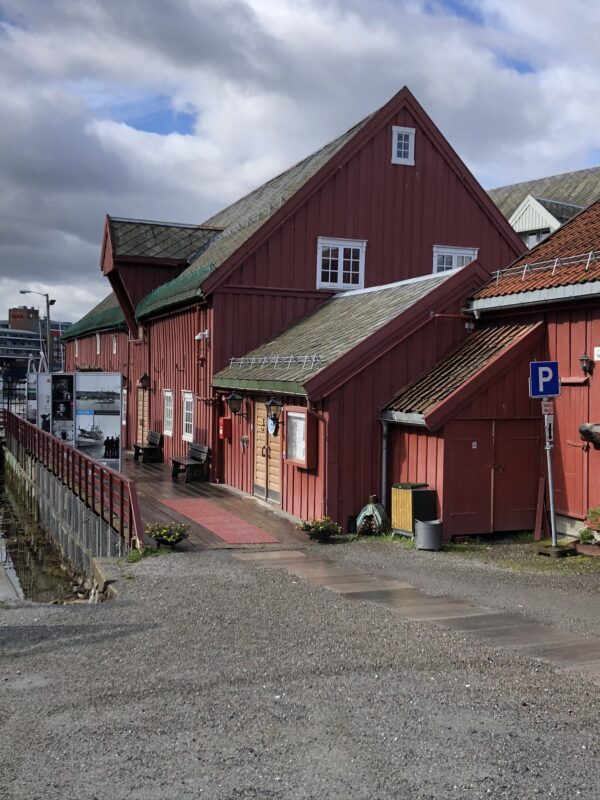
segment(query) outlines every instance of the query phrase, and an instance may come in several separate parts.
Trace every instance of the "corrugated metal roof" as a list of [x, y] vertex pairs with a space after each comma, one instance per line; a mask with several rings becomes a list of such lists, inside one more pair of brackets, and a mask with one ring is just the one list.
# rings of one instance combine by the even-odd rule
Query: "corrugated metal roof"
[[273, 339], [239, 359], [233, 359], [231, 365], [217, 374], [213, 380], [215, 386], [229, 388], [242, 387], [244, 381], [260, 382], [255, 388], [273, 389], [272, 384], [287, 382], [302, 386], [310, 378], [352, 349], [363, 340], [405, 311], [454, 274], [452, 271], [369, 289], [339, 293]]
[[61, 338], [65, 340], [79, 337], [88, 333], [107, 329], [122, 328], [126, 327], [124, 317], [115, 295], [111, 293], [83, 317], [68, 328]]
[[534, 327], [534, 323], [518, 325], [495, 325], [478, 330], [471, 335], [456, 349], [435, 365], [429, 372], [418, 378], [403, 390], [385, 407], [385, 411], [396, 412], [423, 416], [448, 397], [464, 383], [485, 367], [493, 359], [497, 357], [512, 344], [527, 333]]
[[[600, 201], [597, 201], [556, 231], [549, 237], [504, 270], [500, 270], [488, 283], [474, 294], [474, 300], [533, 291], [555, 287], [581, 284], [600, 280], [600, 216]], [[590, 258], [589, 254], [597, 251], [598, 255]]]
[[217, 231], [198, 226], [119, 218], [108, 216], [114, 258], [127, 256], [185, 261], [194, 256], [217, 235]]
[[492, 189], [488, 193], [505, 217], [509, 219], [526, 196], [530, 194], [537, 198], [549, 199], [557, 202], [576, 205], [585, 208], [600, 197], [600, 166], [537, 179]]
[[201, 283], [223, 263], [294, 194], [351, 139], [357, 134], [370, 117], [367, 117], [338, 138], [204, 222], [203, 226], [223, 229], [222, 233], [215, 236], [210, 243], [180, 276], [154, 290], [139, 303], [136, 312], [138, 317], [146, 316], [164, 308], [201, 297]]

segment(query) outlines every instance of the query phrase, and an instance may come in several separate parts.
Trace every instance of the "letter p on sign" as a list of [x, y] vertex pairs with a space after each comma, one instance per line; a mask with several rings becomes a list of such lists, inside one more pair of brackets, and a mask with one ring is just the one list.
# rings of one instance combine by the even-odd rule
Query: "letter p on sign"
[[551, 362], [531, 362], [530, 367], [529, 390], [529, 397], [534, 398], [555, 397], [560, 396], [560, 383], [558, 362], [553, 361]]

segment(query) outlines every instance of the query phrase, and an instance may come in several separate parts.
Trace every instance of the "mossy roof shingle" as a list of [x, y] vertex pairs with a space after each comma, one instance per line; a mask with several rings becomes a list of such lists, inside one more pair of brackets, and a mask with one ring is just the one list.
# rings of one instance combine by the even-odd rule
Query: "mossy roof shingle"
[[197, 225], [187, 225], [118, 218], [108, 217], [114, 257], [138, 257], [186, 261], [196, 255], [218, 233], [214, 230]]
[[109, 329], [122, 328], [126, 328], [124, 317], [115, 295], [111, 293], [83, 317], [68, 328], [62, 336], [63, 340], [73, 339], [94, 332]]

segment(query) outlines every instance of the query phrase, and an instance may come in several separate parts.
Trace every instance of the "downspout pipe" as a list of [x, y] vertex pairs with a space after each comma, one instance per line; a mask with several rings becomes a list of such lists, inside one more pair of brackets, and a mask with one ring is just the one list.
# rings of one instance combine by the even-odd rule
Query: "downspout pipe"
[[387, 506], [388, 458], [389, 432], [389, 425], [388, 421], [382, 419], [382, 435], [381, 458], [381, 503], [385, 509]]

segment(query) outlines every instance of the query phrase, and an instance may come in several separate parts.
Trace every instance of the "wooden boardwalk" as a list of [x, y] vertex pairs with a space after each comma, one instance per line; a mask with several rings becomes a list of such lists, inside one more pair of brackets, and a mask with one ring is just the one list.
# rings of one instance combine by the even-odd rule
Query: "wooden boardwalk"
[[[185, 484], [182, 476], [176, 482], [171, 479], [170, 464], [134, 462], [132, 453], [125, 452], [122, 472], [136, 481], [141, 514], [143, 523], [176, 521], [188, 524], [191, 529], [190, 539], [176, 547], [181, 550], [224, 549], [258, 549], [301, 547], [308, 544], [308, 537], [298, 530], [295, 524], [274, 507], [248, 496], [239, 494], [223, 486], [197, 481]], [[161, 500], [189, 499], [200, 498], [213, 502], [228, 512], [278, 538], [281, 544], [273, 545], [236, 545], [228, 544], [205, 527], [194, 522], [164, 505]]]

